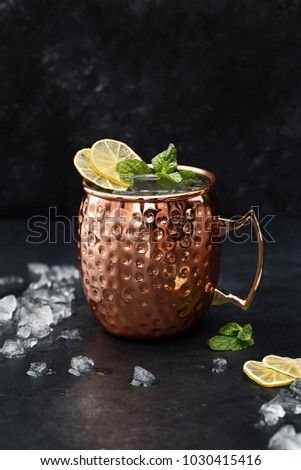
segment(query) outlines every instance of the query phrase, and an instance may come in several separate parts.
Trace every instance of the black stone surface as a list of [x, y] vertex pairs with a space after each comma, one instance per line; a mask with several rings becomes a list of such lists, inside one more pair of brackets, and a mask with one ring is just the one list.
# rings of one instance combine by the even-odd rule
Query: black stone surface
[[1, 131], [0, 214], [9, 217], [27, 217], [39, 213], [48, 214], [48, 206], [57, 206], [60, 214], [76, 214], [81, 193], [79, 176], [73, 167], [72, 158], [77, 150], [105, 137], [115, 138], [126, 142], [147, 160], [173, 142], [178, 146], [180, 163], [191, 164], [213, 171], [218, 177], [218, 194], [223, 215], [231, 216], [246, 210], [252, 205], [260, 206], [264, 213], [294, 214], [301, 209], [300, 187], [301, 103], [301, 14], [300, 0], [174, 0], [170, 2], [163, 0], [2, 0], [0, 6], [0, 65], [1, 87], [0, 127]]
[[[301, 208], [300, 188], [301, 102], [301, 9], [299, 0], [257, 0], [253, 1], [217, 0], [184, 1], [142, 0], [72, 0], [3, 0], [0, 4], [0, 94], [1, 160], [0, 183], [0, 275], [16, 274], [26, 276], [26, 264], [32, 260], [51, 264], [76, 263], [75, 243], [63, 243], [62, 225], [56, 243], [29, 244], [25, 241], [29, 232], [24, 220], [8, 220], [15, 217], [28, 218], [37, 214], [48, 215], [50, 205], [57, 208], [57, 214], [76, 215], [81, 197], [80, 177], [72, 166], [72, 157], [79, 148], [89, 146], [99, 138], [110, 137], [125, 141], [147, 160], [172, 142], [178, 146], [180, 162], [206, 168], [218, 176], [217, 192], [222, 216], [245, 213], [252, 206], [259, 206], [261, 219], [268, 214], [278, 215], [268, 228], [277, 243], [266, 243], [266, 259], [263, 280], [255, 302], [247, 314], [228, 306], [211, 309], [202, 324], [190, 335], [171, 341], [155, 343], [130, 342], [110, 336], [103, 331], [90, 312], [80, 289], [74, 307], [74, 316], [59, 326], [24, 358], [10, 360], [0, 357], [0, 449], [265, 449], [270, 435], [278, 428], [256, 429], [259, 406], [277, 393], [278, 389], [264, 389], [249, 380], [241, 370], [246, 359], [261, 359], [266, 353], [300, 357], [300, 258], [299, 235], [301, 224], [297, 217]], [[224, 248], [220, 285], [240, 294], [246, 293], [255, 263], [255, 246], [227, 244]], [[253, 324], [256, 347], [240, 352], [214, 353], [207, 348], [205, 341], [229, 320]], [[98, 367], [113, 367], [113, 375], [77, 378], [68, 374], [70, 359], [75, 354], [90, 354]], [[154, 373], [160, 383], [150, 388], [133, 388], [128, 383], [134, 367], [139, 364]], [[29, 363], [44, 359], [57, 375], [34, 379], [26, 375]], [[82, 342], [59, 342], [55, 340], [61, 329], [78, 327], [84, 338]], [[228, 359], [229, 370], [221, 375], [211, 374], [212, 360], [219, 356]], [[296, 428], [301, 431], [301, 420], [295, 419]], [[9, 292], [1, 289], [0, 297]]]
[[[271, 354], [300, 357], [300, 340], [301, 322], [300, 311], [301, 293], [300, 288], [301, 260], [298, 234], [301, 228], [300, 220], [279, 218], [269, 226], [276, 243], [266, 243], [265, 269], [261, 286], [250, 312], [244, 313], [231, 306], [212, 308], [201, 325], [189, 335], [175, 340], [150, 343], [121, 340], [105, 333], [92, 316], [81, 292], [77, 296], [72, 317], [56, 327], [52, 335], [31, 350], [25, 358], [0, 360], [0, 449], [265, 449], [269, 438], [278, 426], [260, 430], [253, 426], [259, 419], [259, 409], [262, 403], [276, 395], [280, 390], [262, 388], [242, 373], [243, 363], [249, 359], [261, 360], [264, 355]], [[27, 230], [25, 221], [6, 220], [0, 223], [0, 276], [7, 274], [26, 275], [26, 263], [33, 261], [56, 263], [76, 263], [76, 246], [62, 243], [31, 245], [25, 242]], [[242, 295], [246, 292], [255, 266], [256, 246], [227, 244], [223, 248], [223, 261], [220, 285]], [[256, 343], [254, 347], [243, 351], [217, 353], [208, 349], [206, 342], [220, 327], [230, 321], [253, 324]], [[92, 376], [77, 378], [68, 374], [70, 359], [75, 354], [86, 354], [94, 359], [96, 366], [113, 368], [113, 376]], [[151, 370], [160, 382], [149, 388], [134, 388], [127, 382], [137, 364]], [[56, 371], [56, 375], [35, 379], [26, 375], [29, 362], [44, 360]], [[78, 327], [85, 340], [79, 342], [59, 342], [55, 340], [61, 329]], [[220, 375], [211, 373], [212, 360], [219, 356], [225, 357], [229, 365], [228, 371]], [[296, 429], [301, 431], [301, 418], [295, 420]]]

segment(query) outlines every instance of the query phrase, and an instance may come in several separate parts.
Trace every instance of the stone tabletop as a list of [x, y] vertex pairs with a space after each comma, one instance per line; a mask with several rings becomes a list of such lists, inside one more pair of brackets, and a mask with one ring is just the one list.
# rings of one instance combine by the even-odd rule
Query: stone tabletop
[[[301, 320], [300, 311], [301, 292], [299, 287], [301, 270], [300, 249], [296, 235], [301, 228], [299, 221], [279, 218], [270, 226], [276, 242], [266, 244], [265, 268], [259, 292], [250, 311], [246, 313], [229, 306], [211, 308], [201, 325], [189, 335], [176, 339], [158, 342], [132, 342], [107, 335], [92, 316], [79, 285], [73, 307], [73, 316], [55, 327], [53, 333], [42, 340], [23, 357], [11, 359], [0, 356], [0, 449], [266, 449], [270, 438], [280, 425], [258, 428], [260, 406], [278, 393], [279, 389], [262, 388], [242, 373], [243, 363], [249, 359], [261, 360], [267, 353], [295, 357], [301, 356], [300, 343]], [[58, 243], [26, 244], [26, 221], [2, 220], [0, 226], [0, 276], [11, 275], [27, 276], [26, 264], [35, 261], [53, 264], [77, 264], [75, 244]], [[229, 244], [223, 247], [223, 259], [220, 285], [237, 293], [246, 292], [255, 266], [256, 249], [252, 246], [233, 246]], [[246, 350], [220, 353], [209, 350], [206, 341], [230, 320], [253, 325], [256, 346]], [[71, 358], [80, 354], [92, 357], [96, 367], [113, 369], [112, 375], [91, 375], [79, 378], [68, 373]], [[133, 387], [130, 383], [135, 365], [140, 365], [153, 373], [159, 382], [150, 387]], [[28, 376], [26, 372], [33, 361], [46, 361], [55, 374], [36, 378]], [[60, 341], [56, 339], [64, 328], [79, 328], [83, 341]], [[219, 374], [211, 372], [213, 360], [221, 356], [228, 361], [228, 370]], [[296, 430], [301, 430], [300, 418], [295, 418]], [[2, 286], [1, 295], [20, 292], [7, 292], [7, 288]], [[1, 348], [5, 338], [1, 337]]]

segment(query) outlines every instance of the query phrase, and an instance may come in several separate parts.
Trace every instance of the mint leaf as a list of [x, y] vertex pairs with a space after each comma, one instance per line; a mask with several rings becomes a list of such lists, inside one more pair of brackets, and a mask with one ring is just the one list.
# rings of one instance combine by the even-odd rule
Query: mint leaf
[[229, 336], [236, 336], [242, 329], [242, 328], [239, 324], [235, 322], [231, 322], [223, 326], [218, 332], [219, 334]]
[[180, 183], [182, 180], [182, 178], [179, 172], [175, 172], [173, 173], [167, 174], [161, 173], [157, 173], [157, 176], [161, 177], [159, 178], [166, 180], [164, 181], [169, 181], [175, 183]]
[[156, 156], [151, 160], [153, 168], [157, 174], [169, 174], [175, 172], [177, 167], [177, 153], [176, 148], [173, 144], [169, 144], [168, 148], [167, 149]]
[[152, 171], [149, 167], [143, 160], [129, 159], [118, 162], [116, 167], [120, 177], [120, 179], [126, 183], [130, 184], [133, 176], [135, 175], [144, 174], [148, 174], [152, 173]]
[[175, 173], [171, 173], [165, 176], [169, 177], [167, 178], [170, 180], [176, 183], [180, 183], [182, 180], [182, 178], [179, 172], [173, 172]]
[[242, 340], [236, 337], [227, 336], [221, 335], [216, 335], [207, 341], [208, 346], [213, 350], [219, 351], [234, 350], [238, 350], [245, 349], [254, 345], [254, 341], [251, 337], [250, 339], [246, 341], [242, 341]]
[[142, 160], [129, 159], [118, 162], [116, 168], [122, 181], [128, 184], [132, 184], [132, 178], [134, 175], [138, 175], [155, 173], [162, 181], [163, 186], [166, 186], [172, 189], [184, 180], [188, 185], [188, 180], [193, 180], [197, 177], [194, 172], [190, 170], [177, 171], [177, 151], [175, 145], [171, 143], [168, 148], [156, 156], [152, 160], [152, 169]]
[[249, 324], [247, 324], [238, 332], [237, 337], [238, 338], [243, 341], [247, 341], [251, 339], [252, 337], [253, 330], [251, 325]]
[[253, 338], [251, 338], [248, 340], [243, 341], [237, 338], [237, 345], [236, 350], [239, 350], [248, 348], [254, 346], [255, 342]]
[[194, 180], [196, 178], [196, 174], [193, 171], [189, 170], [183, 170], [179, 172], [182, 178], [182, 179], [187, 180]]
[[253, 346], [255, 343], [252, 337], [252, 326], [249, 324], [247, 324], [242, 327], [236, 322], [232, 322], [225, 325], [219, 330], [217, 335], [208, 340], [207, 343], [211, 349], [220, 351], [233, 350], [239, 350], [247, 348]]
[[237, 342], [237, 338], [235, 337], [231, 337], [220, 335], [216, 335], [207, 341], [208, 346], [213, 350], [223, 351], [227, 350], [231, 350], [235, 347], [236, 347]]

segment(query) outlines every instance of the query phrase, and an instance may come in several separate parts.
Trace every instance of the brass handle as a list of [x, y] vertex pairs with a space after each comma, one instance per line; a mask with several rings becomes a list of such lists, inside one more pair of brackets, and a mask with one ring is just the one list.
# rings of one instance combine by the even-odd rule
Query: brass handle
[[250, 210], [249, 212], [238, 220], [234, 221], [230, 219], [218, 219], [221, 223], [221, 232], [227, 233], [232, 230], [241, 228], [251, 222], [257, 238], [258, 255], [256, 271], [251, 288], [246, 298], [242, 299], [234, 294], [226, 292], [219, 288], [220, 287], [215, 288], [212, 305], [221, 305], [229, 303], [233, 304], [245, 311], [249, 309], [253, 301], [261, 279], [263, 266], [264, 251], [263, 238], [259, 223], [254, 211]]

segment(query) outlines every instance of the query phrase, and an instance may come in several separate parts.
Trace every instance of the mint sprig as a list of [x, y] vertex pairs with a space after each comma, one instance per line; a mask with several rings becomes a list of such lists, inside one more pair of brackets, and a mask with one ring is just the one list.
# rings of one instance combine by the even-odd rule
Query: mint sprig
[[[167, 149], [162, 152], [156, 156], [151, 160], [152, 165], [155, 171], [156, 175], [166, 182], [168, 181], [172, 183], [177, 183], [175, 184], [181, 183], [183, 178], [180, 172], [176, 171], [177, 169], [177, 152], [176, 148], [174, 144], [170, 143]], [[195, 173], [194, 176], [195, 179]]]
[[234, 350], [238, 350], [245, 349], [254, 345], [255, 343], [252, 337], [253, 330], [251, 325], [247, 324], [242, 327], [237, 323], [233, 322], [225, 325], [218, 331], [218, 335], [214, 336], [207, 341], [208, 346], [213, 350], [219, 351]]
[[168, 148], [156, 156], [151, 160], [152, 165], [157, 175], [164, 175], [171, 174], [175, 172], [177, 168], [177, 151], [175, 146], [171, 143]]
[[177, 151], [175, 145], [171, 143], [166, 150], [153, 157], [151, 161], [152, 165], [152, 169], [142, 160], [129, 159], [117, 163], [117, 170], [121, 180], [131, 185], [133, 175], [138, 175], [155, 173], [163, 181], [172, 185], [191, 180], [192, 181], [196, 179], [196, 175], [193, 171], [187, 170], [177, 171], [178, 162], [177, 161]]

